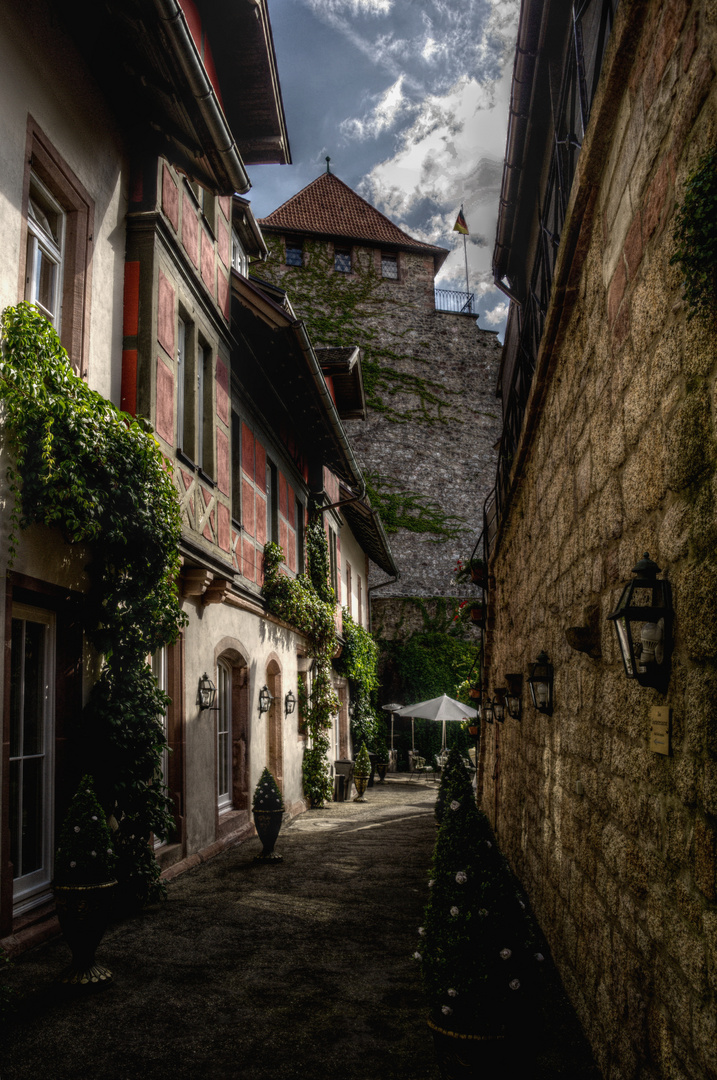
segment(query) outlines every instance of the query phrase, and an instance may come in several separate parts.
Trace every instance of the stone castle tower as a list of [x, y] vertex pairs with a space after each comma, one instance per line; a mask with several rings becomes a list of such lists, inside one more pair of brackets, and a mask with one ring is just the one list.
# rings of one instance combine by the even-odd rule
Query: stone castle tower
[[[270, 252], [268, 263], [255, 272], [285, 289], [298, 317], [305, 321], [316, 346], [358, 345], [361, 349], [365, 395], [365, 418], [345, 422], [358, 459], [368, 474], [371, 503], [381, 511], [401, 578], [374, 595], [383, 610], [388, 598], [456, 596], [461, 590], [451, 583], [456, 559], [469, 557], [482, 523], [483, 501], [494, 480], [496, 457], [494, 446], [500, 433], [499, 405], [495, 399], [500, 347], [495, 333], [478, 328], [476, 315], [459, 311], [462, 305], [474, 310], [467, 294], [437, 294], [433, 282], [449, 251], [409, 236], [328, 170], [260, 222]], [[386, 582], [386, 575], [372, 566], [370, 585]]]

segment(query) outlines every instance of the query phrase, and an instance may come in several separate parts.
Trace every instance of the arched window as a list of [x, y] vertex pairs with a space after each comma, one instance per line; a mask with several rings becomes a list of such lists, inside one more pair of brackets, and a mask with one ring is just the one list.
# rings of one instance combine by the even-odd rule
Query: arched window
[[220, 809], [230, 809], [233, 804], [232, 771], [232, 669], [223, 661], [219, 659], [217, 674], [217, 710], [216, 714], [217, 732], [217, 804]]

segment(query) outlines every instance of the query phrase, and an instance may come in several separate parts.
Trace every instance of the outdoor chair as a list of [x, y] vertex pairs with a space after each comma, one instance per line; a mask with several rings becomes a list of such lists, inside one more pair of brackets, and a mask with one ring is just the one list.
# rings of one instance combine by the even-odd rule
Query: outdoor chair
[[409, 759], [410, 769], [409, 776], [413, 776], [413, 774], [421, 774], [425, 772], [426, 768], [426, 763], [425, 758], [413, 753]]

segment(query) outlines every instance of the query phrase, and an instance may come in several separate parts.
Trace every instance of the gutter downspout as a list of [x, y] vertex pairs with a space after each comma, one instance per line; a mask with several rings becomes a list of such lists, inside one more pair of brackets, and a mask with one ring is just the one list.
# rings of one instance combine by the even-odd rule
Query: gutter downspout
[[194, 97], [210, 137], [215, 145], [214, 153], [221, 161], [234, 192], [245, 193], [249, 191], [251, 183], [242, 162], [237, 146], [211, 83], [208, 79], [184, 15], [176, 0], [153, 0], [154, 7], [174, 47], [181, 70]]

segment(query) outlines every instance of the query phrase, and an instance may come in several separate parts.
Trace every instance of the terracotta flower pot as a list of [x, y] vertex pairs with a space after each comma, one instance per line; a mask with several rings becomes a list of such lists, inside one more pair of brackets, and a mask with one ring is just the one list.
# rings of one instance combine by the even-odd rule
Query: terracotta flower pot
[[469, 689], [469, 696], [473, 699], [480, 699], [481, 695], [481, 690], [474, 688]]
[[255, 857], [254, 861], [269, 861], [274, 862], [283, 861], [283, 857], [274, 852], [274, 846], [278, 837], [282, 823], [284, 814], [282, 809], [276, 810], [255, 810], [253, 814], [255, 827], [259, 838], [263, 846], [262, 852]]
[[471, 620], [483, 628], [485, 626], [486, 614], [486, 604], [474, 604], [471, 608]]
[[485, 566], [479, 566], [477, 567], [471, 567], [470, 573], [471, 575], [471, 579], [474, 584], [483, 585], [485, 581]]
[[479, 728], [475, 725], [471, 725], [468, 729], [469, 733], [473, 736], [476, 736], [479, 732]]
[[54, 885], [54, 892], [57, 915], [65, 939], [72, 953], [72, 964], [59, 975], [59, 981], [74, 985], [96, 985], [111, 980], [112, 972], [107, 968], [95, 962], [95, 952], [105, 932], [115, 895], [117, 880], [97, 884], [81, 885]]

